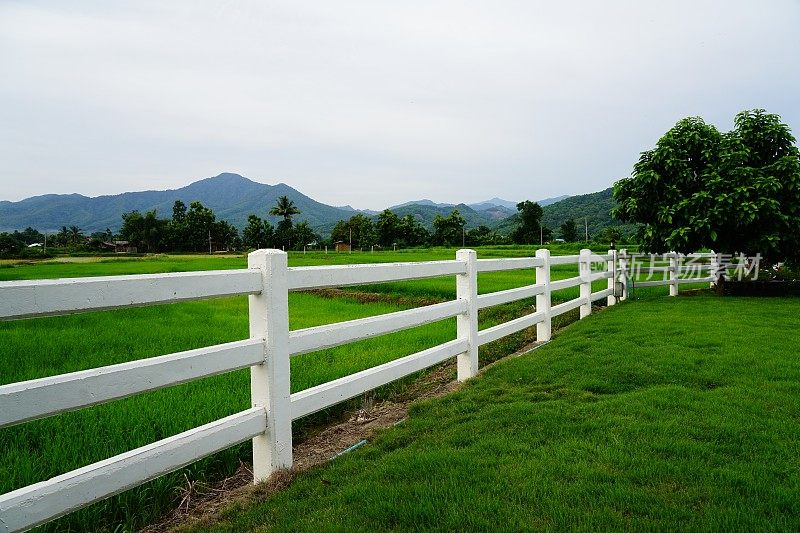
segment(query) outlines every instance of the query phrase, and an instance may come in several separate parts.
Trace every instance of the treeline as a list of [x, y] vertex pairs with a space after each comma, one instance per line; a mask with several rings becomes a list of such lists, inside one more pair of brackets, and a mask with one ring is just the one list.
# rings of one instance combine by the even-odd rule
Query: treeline
[[84, 234], [82, 229], [74, 225], [69, 227], [63, 226], [59, 232], [46, 235], [33, 228], [29, 227], [22, 231], [17, 230], [12, 233], [0, 232], [0, 258], [40, 258], [44, 256], [50, 256], [53, 249], [71, 252], [97, 252], [101, 250], [103, 243], [113, 238], [113, 234], [110, 229], [102, 232], [95, 232], [88, 236]]
[[[340, 220], [332, 229], [331, 243], [342, 242], [362, 250], [377, 246], [385, 248], [391, 247], [446, 246], [473, 246], [511, 244], [535, 245], [549, 243], [554, 240], [554, 230], [543, 224], [543, 209], [537, 202], [525, 201], [517, 204], [516, 224], [508, 236], [484, 225], [467, 230], [465, 218], [455, 208], [447, 217], [437, 214], [433, 221], [433, 231], [429, 231], [412, 215], [400, 217], [388, 208], [373, 218], [357, 213], [347, 220]], [[606, 227], [594, 235], [589, 233], [573, 219], [569, 219], [556, 229], [564, 242], [596, 241], [607, 243], [613, 241], [620, 242], [625, 236], [618, 227]]]
[[[468, 230], [464, 218], [456, 208], [447, 216], [435, 215], [432, 231], [422, 225], [413, 215], [399, 216], [388, 208], [373, 218], [359, 213], [346, 220], [340, 220], [333, 229], [330, 239], [325, 240], [304, 221], [295, 224], [293, 218], [301, 212], [287, 196], [281, 196], [267, 214], [281, 219], [274, 227], [270, 221], [255, 214], [249, 215], [247, 224], [241, 232], [225, 220], [218, 220], [213, 210], [196, 201], [187, 205], [180, 200], [174, 201], [171, 218], [159, 218], [155, 210], [145, 212], [133, 211], [122, 214], [122, 226], [117, 235], [109, 229], [86, 236], [77, 226], [64, 227], [56, 234], [49, 236], [48, 246], [65, 248], [71, 252], [108, 250], [107, 243], [126, 242], [127, 249], [143, 253], [168, 251], [192, 252], [236, 251], [244, 249], [273, 248], [292, 250], [321, 247], [339, 242], [351, 245], [355, 249], [434, 246], [474, 246], [508, 244], [536, 244], [552, 242], [554, 231], [542, 223], [543, 210], [536, 202], [526, 201], [517, 204], [516, 225], [509, 235], [504, 235], [484, 225]], [[21, 232], [0, 234], [0, 257], [12, 257], [42, 255], [42, 249], [28, 250], [28, 245], [45, 242], [45, 236], [31, 227]], [[565, 242], [587, 241], [586, 230], [570, 218], [557, 229]], [[607, 227], [597, 236], [602, 242], [619, 241], [622, 236], [617, 228]]]
[[235, 248], [238, 243], [238, 230], [226, 221], [217, 219], [213, 211], [197, 201], [193, 202], [187, 207], [184, 202], [177, 200], [173, 205], [171, 218], [159, 218], [154, 209], [143, 213], [136, 210], [122, 214], [122, 226], [119, 232], [120, 240], [127, 241], [140, 252], [177, 251], [192, 251], [196, 252]]
[[375, 245], [383, 247], [446, 246], [473, 246], [507, 244], [537, 244], [551, 242], [553, 231], [542, 224], [542, 208], [537, 203], [525, 201], [518, 204], [518, 223], [510, 235], [504, 235], [484, 225], [471, 229], [466, 229], [466, 221], [456, 208], [447, 217], [437, 214], [433, 221], [433, 228], [432, 232], [420, 224], [412, 214], [401, 217], [387, 209], [380, 213], [375, 220], [362, 214], [356, 214], [348, 220], [338, 221], [332, 232], [332, 241], [350, 243], [357, 248], [365, 249]]
[[174, 251], [187, 252], [235, 251], [244, 248], [272, 248], [293, 249], [316, 243], [321, 239], [305, 222], [293, 223], [292, 217], [300, 212], [291, 201], [283, 195], [269, 211], [270, 215], [284, 217], [276, 226], [254, 214], [249, 215], [247, 225], [240, 234], [237, 228], [224, 220], [218, 220], [213, 210], [196, 201], [190, 203], [188, 207], [180, 199], [174, 203], [171, 218], [159, 219], [154, 209], [143, 214], [137, 211], [122, 214], [123, 223], [119, 233], [121, 239], [127, 241], [140, 252]]
[[[401, 217], [387, 208], [374, 219], [359, 213], [346, 220], [341, 220], [333, 227], [330, 239], [324, 239], [304, 221], [294, 224], [293, 217], [301, 213], [291, 200], [284, 196], [280, 198], [267, 214], [281, 218], [275, 227], [270, 221], [255, 214], [249, 215], [247, 224], [240, 235], [236, 228], [224, 221], [217, 220], [212, 210], [197, 202], [192, 202], [187, 209], [183, 202], [176, 200], [171, 219], [159, 219], [154, 210], [143, 214], [136, 211], [124, 214], [120, 238], [128, 241], [141, 252], [169, 251], [205, 251], [274, 248], [289, 250], [301, 250], [307, 247], [320, 247], [341, 242], [358, 249], [431, 246], [472, 246], [515, 243], [532, 244], [539, 242], [540, 232], [538, 226], [541, 216], [541, 207], [530, 202], [521, 203], [519, 208], [522, 214], [522, 230], [516, 232], [509, 238], [484, 225], [468, 230], [463, 216], [455, 209], [447, 216], [437, 215], [433, 222], [433, 231], [428, 230], [412, 215]], [[549, 238], [551, 232], [545, 228], [544, 237]]]

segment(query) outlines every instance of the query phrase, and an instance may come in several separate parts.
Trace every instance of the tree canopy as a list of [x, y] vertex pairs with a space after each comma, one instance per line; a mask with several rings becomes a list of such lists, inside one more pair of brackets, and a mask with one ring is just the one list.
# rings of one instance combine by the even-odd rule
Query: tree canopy
[[433, 221], [434, 232], [433, 237], [433, 243], [437, 245], [451, 246], [461, 244], [465, 241], [465, 229], [466, 221], [456, 208], [447, 217], [437, 214]]
[[282, 196], [277, 199], [276, 204], [269, 210], [269, 214], [273, 216], [280, 216], [284, 218], [284, 220], [291, 221], [292, 216], [301, 212], [295, 205], [293, 201], [286, 196]]
[[350, 243], [355, 247], [360, 248], [370, 247], [376, 243], [375, 227], [371, 219], [363, 214], [359, 213], [354, 215], [348, 220], [342, 220], [337, 223], [332, 232], [332, 239], [334, 242], [339, 241]]
[[758, 109], [739, 113], [735, 118], [733, 131], [722, 133], [699, 117], [684, 118], [661, 137], [654, 149], [643, 152], [630, 177], [616, 182], [613, 195], [619, 204], [612, 213], [621, 220], [644, 224], [639, 237], [645, 250], [658, 253], [673, 250], [685, 253], [707, 248], [729, 253], [740, 252], [750, 255], [759, 254], [774, 261], [800, 258], [800, 153], [789, 128], [778, 115]]
[[541, 221], [543, 213], [542, 207], [537, 203], [526, 200], [517, 204], [517, 208], [519, 215], [520, 224], [511, 232], [511, 238], [515, 244], [540, 244], [544, 241], [549, 239], [551, 235], [551, 229], [543, 227]]
[[562, 237], [566, 242], [574, 242], [578, 240], [578, 234], [577, 227], [576, 223], [574, 219], [569, 219], [561, 225], [560, 229]]
[[240, 243], [237, 229], [226, 221], [218, 220], [211, 209], [196, 201], [191, 203], [188, 209], [179, 199], [174, 205], [171, 219], [160, 219], [154, 209], [141, 214], [138, 210], [122, 214], [123, 223], [119, 233], [121, 238], [129, 241], [142, 252], [155, 252], [164, 250], [195, 251], [207, 251], [210, 247], [220, 249], [237, 248]]

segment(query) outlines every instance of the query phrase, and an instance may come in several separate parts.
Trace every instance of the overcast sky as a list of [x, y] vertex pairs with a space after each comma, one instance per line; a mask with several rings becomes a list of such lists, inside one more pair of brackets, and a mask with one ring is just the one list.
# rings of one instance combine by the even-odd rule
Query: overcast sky
[[413, 1], [395, 2], [147, 1], [0, 1], [0, 199], [14, 200], [45, 193], [113, 194], [130, 190], [176, 188], [229, 170], [263, 183], [285, 182], [321, 202], [375, 209], [412, 199], [471, 202], [497, 196], [515, 201], [602, 190], [629, 173], [639, 154], [683, 116], [698, 115], [727, 131], [737, 111], [758, 107], [780, 114], [797, 135], [800, 131], [800, 7], [798, 0], [749, 1], [597, 2]]

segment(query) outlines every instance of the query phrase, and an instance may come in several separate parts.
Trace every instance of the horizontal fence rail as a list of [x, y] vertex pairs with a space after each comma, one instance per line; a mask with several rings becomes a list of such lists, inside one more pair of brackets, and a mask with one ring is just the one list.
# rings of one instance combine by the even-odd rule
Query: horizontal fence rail
[[289, 334], [289, 355], [296, 355], [333, 347], [352, 342], [398, 331], [434, 322], [465, 313], [467, 309], [467, 303], [462, 300], [455, 300], [434, 305], [344, 322], [292, 331]]
[[481, 330], [478, 333], [479, 344], [482, 345], [531, 327], [545, 320], [546, 316], [544, 312], [540, 311], [503, 323], [499, 325]]
[[[713, 253], [704, 253], [682, 254], [673, 252], [662, 254], [631, 255], [622, 250], [619, 255], [620, 263], [627, 265], [623, 267], [623, 275], [632, 288], [641, 288], [670, 286], [670, 295], [677, 295], [679, 284], [696, 283], [710, 283], [714, 285], [717, 281], [719, 276], [725, 269], [720, 263], [718, 254]], [[655, 275], [660, 279], [652, 279]], [[643, 275], [645, 280], [639, 280]]]
[[429, 367], [454, 357], [468, 348], [467, 340], [462, 339], [456, 339], [429, 349], [323, 384], [305, 390], [291, 395], [291, 416], [293, 420], [321, 410]]
[[15, 531], [29, 529], [92, 503], [111, 496], [194, 462], [202, 458], [250, 439], [266, 430], [266, 414], [263, 408], [253, 408], [151, 444], [48, 480], [0, 496], [0, 530]]
[[62, 314], [83, 311], [100, 310], [202, 299], [206, 298], [252, 294], [261, 291], [261, 275], [255, 270], [226, 270], [222, 271], [212, 271], [64, 279], [46, 280], [31, 280], [3, 282], [0, 303], [0, 319], [13, 319]]
[[551, 307], [551, 316], [558, 316], [568, 312], [581, 306], [585, 304], [585, 298], [576, 298], [557, 305]]
[[[473, 250], [459, 250], [455, 260], [288, 268], [286, 254], [276, 250], [259, 250], [249, 255], [249, 269], [50, 280], [0, 282], [0, 320], [36, 317], [249, 294], [250, 339], [107, 366], [0, 386], [0, 428], [5, 427], [214, 375], [251, 367], [252, 408], [222, 419], [53, 478], [0, 496], [0, 532], [26, 530], [175, 470], [208, 455], [252, 438], [254, 482], [263, 480], [276, 469], [292, 466], [291, 422], [455, 357], [459, 381], [469, 379], [478, 373], [478, 347], [535, 326], [537, 342], [550, 340], [552, 318], [580, 308], [580, 319], [592, 313], [592, 303], [605, 298], [610, 306], [628, 297], [628, 287], [669, 286], [671, 296], [677, 294], [679, 283], [714, 282], [724, 267], [716, 254], [668, 254], [648, 258], [651, 271], [662, 273], [665, 279], [638, 281], [632, 270], [636, 257], [622, 250], [597, 255], [586, 249], [577, 255], [553, 256], [543, 248], [534, 257], [478, 259]], [[288, 291], [424, 279], [445, 276], [456, 276], [456, 300], [370, 317], [289, 331]], [[296, 393], [289, 393], [290, 357], [454, 318], [456, 323], [456, 339]], [[530, 269], [535, 284], [478, 295], [478, 273]], [[535, 305], [526, 315], [478, 331], [478, 310], [535, 297]], [[579, 297], [553, 305], [552, 292], [578, 286]], [[573, 265], [579, 275], [551, 281], [552, 266]], [[593, 292], [592, 284], [607, 279], [607, 288]], [[681, 277], [693, 273], [703, 277]]]
[[338, 266], [300, 267], [289, 268], [289, 290], [311, 289], [379, 283], [384, 282], [420, 279], [465, 273], [466, 265], [459, 261], [433, 261], [431, 262], [343, 265]]
[[522, 287], [478, 295], [478, 308], [481, 309], [511, 302], [536, 296], [544, 293], [545, 289], [544, 285], [530, 285]]
[[550, 282], [550, 290], [555, 291], [573, 287], [580, 285], [584, 281], [581, 276], [577, 276], [568, 278], [556, 281]]
[[177, 353], [88, 370], [0, 386], [0, 428], [117, 399], [247, 367], [264, 362], [264, 341], [260, 339], [251, 339]]
[[541, 259], [534, 257], [524, 258], [485, 259], [477, 259], [477, 268], [478, 272], [490, 272], [510, 270], [521, 269], [530, 269], [536, 267], [542, 266], [543, 263]]
[[550, 266], [558, 265], [562, 265], [577, 264], [580, 259], [580, 255], [567, 255], [563, 256], [554, 256], [550, 257], [549, 262]]

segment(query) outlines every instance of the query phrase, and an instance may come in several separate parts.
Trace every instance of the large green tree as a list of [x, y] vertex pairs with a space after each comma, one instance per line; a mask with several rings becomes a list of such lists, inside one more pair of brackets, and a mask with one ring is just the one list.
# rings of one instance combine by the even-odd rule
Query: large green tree
[[319, 243], [320, 238], [311, 228], [307, 221], [300, 221], [294, 228], [294, 237], [295, 245], [298, 250], [303, 248], [308, 245], [314, 246]]
[[562, 238], [567, 242], [574, 242], [578, 240], [578, 234], [577, 227], [576, 223], [574, 219], [569, 219], [561, 225], [560, 230]]
[[543, 213], [541, 206], [537, 203], [527, 200], [517, 204], [517, 209], [519, 213], [520, 224], [511, 232], [511, 238], [515, 244], [537, 244], [544, 240], [543, 229], [541, 224], [541, 220]]
[[17, 231], [14, 231], [13, 236], [16, 239], [28, 245], [35, 243], [43, 243], [45, 237], [42, 233], [32, 227], [28, 227], [21, 232]]
[[195, 251], [207, 251], [213, 238], [212, 234], [216, 223], [216, 217], [212, 209], [205, 207], [200, 201], [193, 201], [190, 204], [186, 217], [187, 235], [190, 248]]
[[681, 120], [658, 141], [654, 149], [643, 152], [630, 177], [616, 182], [613, 197], [619, 202], [613, 213], [618, 219], [643, 224], [640, 239], [645, 250], [652, 252], [676, 251], [691, 252], [703, 248], [711, 248], [721, 252], [740, 252], [750, 255], [758, 253], [772, 261], [800, 260], [800, 153], [789, 128], [777, 115], [759, 109], [738, 113], [731, 132], [721, 133], [713, 126], [696, 117]]
[[434, 231], [433, 240], [434, 244], [447, 246], [460, 245], [465, 242], [465, 229], [466, 221], [456, 208], [447, 217], [437, 214], [433, 221]]
[[24, 250], [25, 246], [24, 242], [15, 237], [11, 234], [3, 232], [5, 233], [0, 233], [0, 257], [4, 258], [17, 256]]
[[254, 214], [248, 215], [248, 224], [244, 229], [242, 235], [242, 239], [244, 246], [255, 249], [264, 248], [272, 246], [274, 235], [274, 227], [267, 221], [262, 219]]
[[278, 198], [275, 205], [269, 211], [269, 215], [284, 217], [278, 223], [275, 235], [276, 246], [282, 246], [285, 248], [291, 248], [291, 244], [293, 239], [293, 226], [292, 217], [300, 213], [299, 209], [295, 206], [294, 202], [284, 195]]
[[123, 223], [119, 233], [123, 240], [127, 240], [141, 252], [155, 252], [161, 250], [165, 243], [167, 234], [166, 230], [168, 221], [157, 217], [155, 210], [147, 211], [144, 215], [135, 210], [122, 215]]
[[398, 243], [402, 246], [406, 247], [411, 246], [419, 246], [428, 244], [431, 238], [430, 233], [412, 214], [408, 214], [400, 219], [398, 227]]
[[358, 213], [346, 221], [342, 220], [337, 223], [332, 232], [332, 239], [334, 242], [341, 241], [350, 244], [352, 236], [352, 246], [364, 249], [375, 244], [377, 239], [374, 224], [370, 218], [360, 213]]
[[400, 219], [395, 213], [388, 209], [386, 209], [379, 214], [376, 225], [378, 242], [385, 247], [390, 247], [397, 241], [400, 234]]
[[189, 232], [187, 218], [187, 207], [184, 202], [180, 200], [176, 200], [173, 205], [172, 213], [172, 217], [169, 223], [169, 240], [171, 249], [177, 251], [183, 251], [192, 249]]

